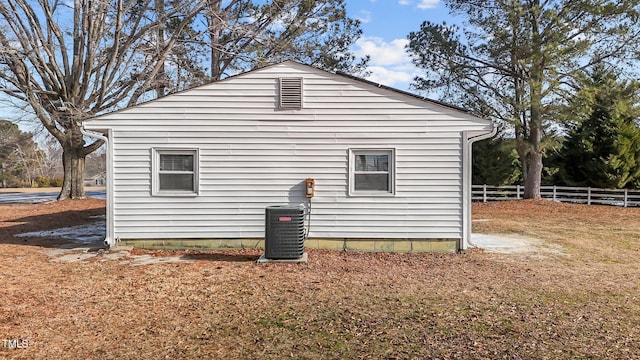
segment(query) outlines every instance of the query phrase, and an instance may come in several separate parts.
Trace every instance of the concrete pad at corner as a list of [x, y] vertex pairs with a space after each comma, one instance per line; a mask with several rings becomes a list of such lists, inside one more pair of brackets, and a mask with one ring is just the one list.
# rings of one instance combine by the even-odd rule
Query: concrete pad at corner
[[523, 246], [522, 241], [515, 242], [512, 236], [507, 237], [503, 236], [483, 234], [473, 233], [471, 236], [471, 242], [474, 246], [485, 249], [514, 249]]
[[489, 252], [500, 253], [536, 253], [541, 252], [562, 254], [564, 249], [560, 246], [546, 243], [542, 240], [517, 234], [483, 234], [473, 233], [471, 236], [471, 245], [485, 250]]

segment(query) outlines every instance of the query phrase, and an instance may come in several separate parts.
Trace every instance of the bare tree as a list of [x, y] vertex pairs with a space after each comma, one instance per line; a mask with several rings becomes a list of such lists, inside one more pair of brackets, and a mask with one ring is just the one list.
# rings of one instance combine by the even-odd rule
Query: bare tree
[[16, 144], [15, 148], [9, 155], [8, 160], [9, 166], [8, 171], [13, 173], [18, 176], [21, 181], [21, 185], [25, 185], [29, 187], [33, 187], [36, 179], [42, 175], [40, 165], [45, 157], [44, 152], [38, 149], [34, 142], [26, 146], [22, 146], [21, 144]]
[[348, 49], [361, 34], [358, 21], [347, 17], [344, 0], [281, 0], [261, 1], [237, 0], [73, 0], [73, 5], [66, 1], [52, 0], [0, 0], [0, 90], [14, 99], [20, 107], [25, 105], [61, 145], [63, 152], [64, 181], [59, 199], [84, 197], [83, 176], [86, 156], [101, 146], [101, 141], [87, 142], [81, 131], [81, 121], [92, 116], [132, 105], [198, 84], [287, 59], [296, 60], [330, 70], [362, 73], [368, 59], [356, 59]]
[[[72, 6], [57, 0], [0, 0], [0, 91], [28, 106], [35, 116], [60, 144], [63, 150], [64, 182], [58, 199], [85, 197], [83, 179], [85, 157], [102, 145], [101, 141], [88, 142], [81, 132], [81, 121], [89, 117], [136, 103], [142, 95], [157, 88], [158, 75], [164, 68], [164, 61], [169, 55], [181, 31], [203, 7], [205, 0], [188, 0], [164, 4], [160, 13], [153, 0], [74, 0]], [[181, 19], [174, 25], [172, 34], [162, 33], [161, 28], [169, 19]], [[162, 42], [156, 41], [155, 33], [165, 37]]]
[[295, 0], [254, 1], [248, 0], [208, 0], [203, 22], [207, 24], [207, 31], [203, 33], [203, 41], [210, 49], [210, 74], [212, 79], [219, 79], [228, 75], [285, 60], [295, 60], [332, 71], [343, 71], [348, 73], [364, 75], [364, 70], [369, 58], [357, 59], [348, 48], [361, 36], [360, 21], [347, 17], [344, 0], [323, 0], [319, 1]]
[[15, 186], [33, 186], [34, 181], [40, 174], [40, 161], [44, 158], [44, 153], [40, 150], [34, 141], [31, 133], [21, 131], [17, 125], [5, 120], [0, 120], [0, 187]]
[[[102, 180], [106, 179], [106, 174], [107, 170], [106, 165], [106, 153], [103, 147], [95, 152], [87, 156], [86, 161], [86, 177], [89, 178], [93, 177]], [[96, 185], [103, 185], [101, 184], [93, 184]]]
[[40, 165], [42, 176], [47, 179], [55, 179], [63, 177], [62, 160], [62, 148], [55, 138], [51, 137], [47, 137], [41, 144], [43, 148], [44, 156]]
[[[349, 49], [361, 35], [360, 21], [347, 17], [344, 0], [275, 0], [267, 1], [245, 0], [207, 0], [204, 8], [181, 33], [171, 55], [167, 60], [163, 77], [168, 90], [173, 91], [182, 89], [285, 60], [294, 60], [331, 71], [341, 71], [357, 75], [364, 75], [368, 58], [356, 58]], [[161, 29], [167, 34], [174, 34], [176, 20], [171, 20]], [[158, 6], [157, 11], [162, 12], [162, 8]]]

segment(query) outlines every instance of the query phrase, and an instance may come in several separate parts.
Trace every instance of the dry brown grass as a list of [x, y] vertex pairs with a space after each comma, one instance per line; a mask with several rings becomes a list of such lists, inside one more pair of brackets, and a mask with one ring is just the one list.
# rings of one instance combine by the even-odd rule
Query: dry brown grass
[[354, 253], [309, 250], [309, 265], [255, 264], [259, 251], [179, 252], [194, 262], [133, 266], [98, 258], [76, 263], [55, 263], [44, 254], [43, 246], [54, 246], [55, 242], [17, 239], [12, 234], [87, 220], [86, 212], [99, 213], [104, 203], [96, 199], [47, 204], [0, 206], [0, 269], [3, 283], [0, 292], [0, 339], [27, 339], [28, 348], [10, 350], [0, 347], [0, 357], [34, 359], [103, 359], [282, 358], [330, 359], [431, 358], [640, 358], [640, 300], [638, 256], [640, 232], [638, 209], [581, 206], [528, 201], [474, 205], [474, 218], [488, 220], [474, 224], [475, 231], [517, 233], [544, 239], [565, 247], [567, 255], [539, 254], [491, 254], [476, 250], [463, 255]]

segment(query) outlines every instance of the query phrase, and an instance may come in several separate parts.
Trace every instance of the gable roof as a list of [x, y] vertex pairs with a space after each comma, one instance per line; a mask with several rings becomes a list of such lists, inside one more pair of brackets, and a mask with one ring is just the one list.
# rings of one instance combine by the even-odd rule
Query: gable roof
[[436, 100], [422, 96], [378, 83], [353, 75], [340, 71], [333, 73], [329, 71], [316, 67], [291, 60], [287, 60], [282, 62], [263, 66], [250, 71], [230, 76], [220, 81], [222, 81], [263, 69], [288, 63], [309, 68], [316, 71], [320, 71], [341, 76], [353, 80], [355, 80], [364, 84], [378, 88], [387, 90], [398, 93], [402, 95], [408, 96], [427, 102], [446, 107], [469, 114], [473, 115], [469, 109], [465, 109], [452, 104]]
[[432, 104], [452, 110], [463, 113], [468, 116], [491, 122], [490, 120], [478, 117], [469, 110], [452, 104], [436, 100], [422, 96], [378, 83], [340, 71], [334, 73], [323, 69], [291, 60], [288, 60], [277, 63], [263, 66], [241, 73], [229, 76], [223, 79], [211, 81], [204, 84], [172, 93], [165, 96], [120, 109], [95, 116], [86, 120], [90, 120], [117, 113], [165, 99], [166, 97], [185, 93], [200, 88], [213, 85], [224, 82], [231, 81], [236, 78], [244, 76], [248, 74], [264, 70], [272, 67], [290, 64], [294, 66], [305, 67], [313, 71], [317, 71], [336, 76], [342, 77], [359, 82], [367, 86], [382, 89], [413, 98], [423, 102]]

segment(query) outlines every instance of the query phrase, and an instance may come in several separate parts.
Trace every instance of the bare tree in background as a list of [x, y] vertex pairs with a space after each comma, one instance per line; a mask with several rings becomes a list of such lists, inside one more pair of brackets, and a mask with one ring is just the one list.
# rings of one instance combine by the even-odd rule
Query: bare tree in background
[[39, 149], [35, 143], [25, 147], [17, 144], [13, 151], [10, 153], [8, 158], [10, 166], [8, 170], [18, 175], [21, 180], [20, 186], [34, 187], [34, 185], [37, 179], [42, 176], [40, 165], [43, 162], [45, 155], [43, 151]]
[[106, 153], [103, 148], [88, 155], [86, 159], [86, 178], [92, 180], [92, 185], [104, 185], [104, 181], [107, 175], [106, 174], [107, 170], [106, 165]]
[[0, 120], [0, 187], [29, 186], [33, 186], [35, 180], [41, 175], [40, 168], [41, 161], [45, 156], [44, 152], [38, 148], [37, 144], [33, 141], [32, 134], [20, 130], [17, 125], [5, 120]]
[[[364, 77], [368, 58], [357, 58], [350, 49], [361, 35], [360, 22], [347, 16], [345, 0], [278, 0], [266, 1], [244, 0], [207, 0], [205, 7], [178, 36], [178, 40], [165, 64], [164, 79], [168, 91], [172, 92], [286, 60], [293, 60], [330, 71], [340, 71]], [[174, 35], [176, 20], [170, 20], [162, 30], [166, 34]]]
[[367, 59], [357, 59], [348, 49], [361, 34], [358, 21], [346, 17], [345, 0], [282, 0], [260, 1], [236, 0], [167, 0], [163, 2], [152, 0], [73, 0], [73, 5], [66, 1], [52, 0], [0, 0], [0, 91], [13, 98], [21, 106], [26, 106], [50, 134], [60, 143], [63, 153], [64, 180], [59, 199], [84, 197], [83, 177], [86, 156], [100, 147], [103, 141], [87, 142], [81, 131], [81, 121], [92, 116], [122, 108], [243, 71], [285, 60], [295, 60], [329, 70], [363, 74]]
[[44, 156], [40, 165], [40, 169], [44, 178], [52, 180], [63, 178], [62, 157], [62, 148], [55, 138], [51, 137], [47, 137], [40, 145], [43, 148]]
[[207, 30], [203, 35], [203, 43], [207, 44], [210, 54], [209, 61], [211, 78], [217, 80], [225, 76], [285, 60], [294, 60], [331, 71], [341, 71], [357, 75], [364, 75], [368, 58], [357, 59], [349, 49], [361, 35], [360, 22], [347, 16], [345, 0], [324, 0], [320, 1], [298, 0], [251, 1], [245, 0], [208, 0], [203, 22], [207, 23]]
[[[63, 151], [64, 181], [58, 199], [85, 197], [83, 182], [85, 157], [102, 145], [102, 141], [87, 142], [81, 131], [81, 121], [93, 115], [135, 104], [141, 95], [157, 88], [157, 78], [181, 31], [203, 7], [204, 0], [190, 0], [166, 3], [160, 18], [152, 0], [74, 0], [72, 8], [68, 3], [55, 0], [0, 0], [0, 91], [28, 106], [35, 116], [60, 144]], [[179, 19], [172, 34], [166, 34], [161, 47], [156, 47], [153, 36], [168, 19]]]

